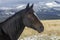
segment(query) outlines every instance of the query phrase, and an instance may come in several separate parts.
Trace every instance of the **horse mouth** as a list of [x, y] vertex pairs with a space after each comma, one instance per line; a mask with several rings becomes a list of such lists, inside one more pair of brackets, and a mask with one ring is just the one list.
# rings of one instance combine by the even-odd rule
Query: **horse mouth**
[[44, 31], [38, 31], [38, 33], [42, 33]]
[[42, 33], [44, 31], [38, 31], [38, 33]]

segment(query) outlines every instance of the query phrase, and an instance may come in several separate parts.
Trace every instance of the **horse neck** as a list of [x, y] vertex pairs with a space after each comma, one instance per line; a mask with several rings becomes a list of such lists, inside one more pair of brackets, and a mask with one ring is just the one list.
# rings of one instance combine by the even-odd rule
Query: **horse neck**
[[20, 21], [19, 25], [20, 24], [18, 28], [17, 26], [17, 29], [16, 33], [17, 33], [16, 37], [19, 38], [23, 31], [25, 27], [25, 26], [22, 22], [22, 18], [21, 20], [20, 18], [21, 23]]
[[[10, 31], [9, 29], [13, 29], [13, 31], [11, 30], [13, 32], [12, 34], [14, 34], [15, 35], [15, 33], [17, 38], [19, 38], [19, 37], [23, 31], [25, 27], [25, 25], [23, 24], [22, 12], [17, 13], [3, 22], [3, 23], [1, 23], [1, 26], [3, 29], [6, 29], [4, 27], [7, 27], [7, 29], [5, 31], [8, 29]], [[13, 28], [10, 27], [13, 27]], [[14, 31], [14, 32], [13, 31]], [[7, 32], [6, 32], [7, 33]], [[9, 33], [10, 34], [10, 33]], [[10, 36], [10, 35], [9, 36]], [[12, 36], [12, 35], [11, 35]], [[12, 38], [13, 38], [13, 37]]]
[[19, 37], [23, 31], [25, 27], [25, 25], [23, 23], [23, 17], [22, 19], [23, 14], [24, 13], [20, 14], [22, 15], [18, 14], [20, 17], [19, 21], [18, 19], [20, 25], [19, 26], [17, 32], [17, 36], [19, 39]]

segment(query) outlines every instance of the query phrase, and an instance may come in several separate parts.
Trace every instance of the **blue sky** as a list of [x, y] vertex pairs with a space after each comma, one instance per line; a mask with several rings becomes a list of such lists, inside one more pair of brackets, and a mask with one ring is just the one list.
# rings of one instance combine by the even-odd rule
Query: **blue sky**
[[[49, 2], [54, 1], [56, 0], [54, 0], [0, 0], [0, 6], [9, 6], [18, 4], [25, 3], [29, 3], [27, 2], [34, 3], [38, 3], [40, 1], [40, 2], [44, 2], [49, 1], [47, 2], [51, 1]], [[60, 0], [58, 0], [56, 1], [60, 1]]]

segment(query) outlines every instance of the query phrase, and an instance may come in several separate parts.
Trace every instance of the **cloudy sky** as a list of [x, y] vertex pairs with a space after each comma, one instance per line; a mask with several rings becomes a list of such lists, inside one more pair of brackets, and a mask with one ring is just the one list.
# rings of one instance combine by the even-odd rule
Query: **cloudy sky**
[[[54, 1], [56, 0], [0, 0], [0, 6], [9, 6], [18, 4], [25, 3], [29, 3], [27, 2], [32, 3], [30, 2], [34, 3], [43, 2], [49, 1], [47, 2], [51, 1], [49, 2]], [[60, 0], [58, 0], [56, 1], [60, 1]]]

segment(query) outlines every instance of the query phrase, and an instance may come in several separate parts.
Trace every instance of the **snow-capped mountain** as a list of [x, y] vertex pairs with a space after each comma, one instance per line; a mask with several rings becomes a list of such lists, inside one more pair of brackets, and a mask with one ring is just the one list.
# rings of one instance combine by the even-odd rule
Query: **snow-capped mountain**
[[9, 7], [11, 8], [8, 7], [1, 7], [0, 10], [0, 22], [6, 21], [5, 20], [13, 15], [20, 10], [24, 9], [26, 6], [27, 5], [20, 5], [14, 8]]
[[[60, 19], [60, 4], [59, 4], [54, 1], [55, 2], [43, 2], [35, 3], [34, 6], [34, 10], [37, 14], [37, 16], [41, 19]], [[0, 22], [2, 22], [8, 18], [15, 14], [15, 12], [16, 12], [25, 8], [26, 6], [26, 4], [20, 4], [15, 7], [0, 7]], [[15, 6], [15, 5], [14, 4], [14, 6]]]
[[[40, 19], [60, 19], [60, 4], [58, 4], [55, 2], [47, 2], [43, 4], [38, 6], [37, 8], [39, 8], [37, 10], [39, 11], [36, 12]], [[40, 2], [40, 4], [41, 4], [41, 3]]]

